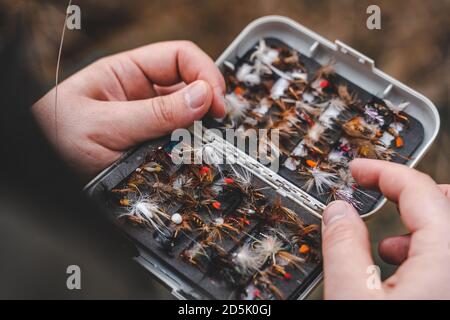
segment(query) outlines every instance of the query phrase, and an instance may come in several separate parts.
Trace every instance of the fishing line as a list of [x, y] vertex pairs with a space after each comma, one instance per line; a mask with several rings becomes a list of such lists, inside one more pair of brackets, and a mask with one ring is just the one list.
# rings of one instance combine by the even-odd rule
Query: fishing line
[[57, 106], [58, 102], [58, 93], [59, 75], [60, 63], [63, 45], [65, 36], [65, 32], [68, 18], [69, 10], [68, 10], [71, 5], [72, 1], [73, 0], [69, 0], [68, 6], [67, 6], [65, 18], [62, 31], [59, 48], [56, 67], [55, 84], [55, 92], [54, 113], [55, 138], [56, 150], [58, 151], [59, 147], [58, 138], [58, 113], [57, 115], [58, 110]]

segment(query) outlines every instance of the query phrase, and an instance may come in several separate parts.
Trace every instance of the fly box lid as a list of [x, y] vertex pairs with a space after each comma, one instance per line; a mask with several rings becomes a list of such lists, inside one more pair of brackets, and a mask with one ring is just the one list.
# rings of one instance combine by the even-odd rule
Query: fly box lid
[[[350, 201], [364, 217], [368, 217], [381, 207], [385, 201], [381, 194], [354, 186], [347, 164], [354, 157], [363, 156], [381, 158], [415, 166], [436, 137], [439, 127], [439, 118], [436, 108], [428, 99], [375, 68], [373, 61], [339, 41], [332, 43], [288, 18], [277, 16], [268, 16], [256, 20], [247, 26], [216, 61], [227, 81], [227, 116], [222, 119], [206, 119], [204, 128], [199, 131], [193, 130], [192, 137], [201, 138], [210, 155], [234, 155], [234, 164], [201, 164], [195, 165], [173, 164], [173, 156], [179, 143], [165, 137], [151, 141], [129, 152], [94, 179], [85, 188], [89, 196], [114, 216], [139, 250], [140, 256], [135, 259], [170, 288], [176, 297], [182, 299], [296, 299], [305, 297], [322, 278], [320, 246], [320, 220], [322, 211], [328, 201], [339, 198]], [[228, 127], [244, 134], [249, 128], [280, 129], [280, 169], [276, 172], [223, 138], [222, 131]], [[196, 158], [198, 150], [188, 147], [189, 157]]]

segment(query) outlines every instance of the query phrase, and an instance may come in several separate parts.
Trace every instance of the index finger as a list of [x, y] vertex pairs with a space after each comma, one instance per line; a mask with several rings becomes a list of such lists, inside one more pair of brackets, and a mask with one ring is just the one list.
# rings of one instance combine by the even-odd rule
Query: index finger
[[450, 216], [450, 203], [438, 186], [428, 175], [402, 165], [380, 160], [362, 159], [356, 159], [351, 162], [350, 167], [353, 176], [359, 185], [369, 188], [377, 188], [390, 200], [397, 202], [404, 222], [407, 228], [412, 232], [422, 228], [429, 224], [436, 225], [441, 225], [449, 222]]
[[225, 82], [221, 73], [211, 58], [196, 45], [189, 41], [171, 41], [152, 44], [129, 51], [121, 54], [127, 55], [141, 70], [152, 83], [161, 86], [170, 86], [182, 82], [189, 84], [198, 80], [204, 80], [213, 88], [214, 94], [211, 111], [214, 117], [222, 117], [225, 113], [225, 108], [223, 98], [225, 90]]

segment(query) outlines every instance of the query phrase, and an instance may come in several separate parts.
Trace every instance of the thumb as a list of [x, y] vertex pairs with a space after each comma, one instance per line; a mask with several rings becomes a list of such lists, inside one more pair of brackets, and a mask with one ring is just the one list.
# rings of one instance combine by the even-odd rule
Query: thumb
[[381, 293], [381, 284], [376, 273], [375, 284], [373, 281], [373, 263], [370, 252], [370, 246], [367, 229], [364, 223], [354, 208], [344, 201], [336, 201], [329, 204], [323, 213], [322, 222], [322, 227], [324, 271], [324, 295], [325, 299], [368, 299], [377, 298]]
[[178, 91], [168, 95], [160, 96], [144, 100], [121, 102], [107, 102], [114, 105], [114, 128], [125, 136], [132, 140], [130, 143], [139, 143], [147, 140], [165, 135], [178, 128], [189, 127], [195, 120], [199, 120], [207, 113], [213, 98], [213, 92], [209, 84], [204, 81], [200, 80], [194, 82]]

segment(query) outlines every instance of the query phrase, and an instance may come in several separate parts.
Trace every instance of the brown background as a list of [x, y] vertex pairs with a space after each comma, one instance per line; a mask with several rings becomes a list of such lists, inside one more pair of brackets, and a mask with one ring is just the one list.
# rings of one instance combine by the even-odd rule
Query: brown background
[[[110, 0], [96, 1], [73, 1], [82, 8], [82, 31], [67, 31], [64, 48], [61, 73], [63, 78], [101, 56], [157, 41], [179, 39], [188, 39], [195, 42], [215, 59], [247, 24], [257, 17], [273, 14], [288, 16], [331, 40], [339, 39], [375, 60], [377, 67], [430, 98], [438, 108], [441, 116], [441, 130], [437, 140], [427, 155], [420, 163], [419, 169], [429, 174], [440, 183], [450, 183], [450, 127], [449, 104], [449, 23], [450, 1], [442, 0], [383, 1], [347, 0], [337, 1], [291, 0], [287, 1], [275, 0], [220, 1], [216, 0], [156, 1], [135, 0], [127, 1]], [[6, 11], [24, 13], [30, 28], [30, 54], [35, 62], [33, 66], [36, 76], [49, 86], [53, 83], [59, 39], [64, 18], [65, 1], [27, 1], [5, 1]], [[376, 249], [378, 242], [385, 237], [407, 232], [401, 222], [394, 205], [388, 204], [368, 222], [376, 264], [380, 265], [384, 279], [396, 270], [380, 261]], [[382, 30], [368, 30], [365, 23], [367, 18], [366, 9], [369, 4], [379, 4], [382, 12]], [[149, 297], [160, 298], [171, 298], [157, 283], [149, 285]], [[310, 297], [317, 300], [323, 296], [320, 288]]]

